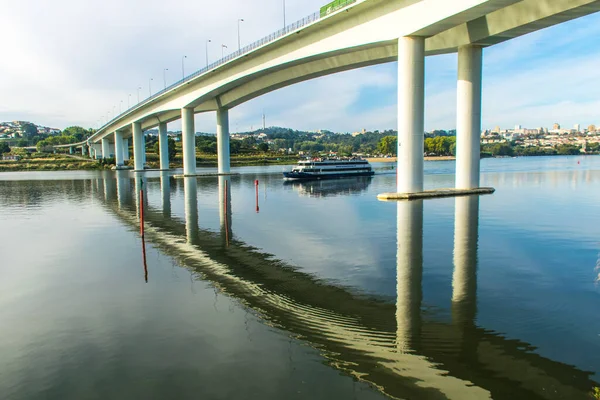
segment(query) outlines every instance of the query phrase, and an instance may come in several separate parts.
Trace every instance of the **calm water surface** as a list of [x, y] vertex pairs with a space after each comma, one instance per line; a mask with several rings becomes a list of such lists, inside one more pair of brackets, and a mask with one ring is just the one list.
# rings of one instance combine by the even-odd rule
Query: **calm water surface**
[[[589, 399], [593, 387], [600, 386], [600, 290], [596, 282], [600, 273], [600, 157], [547, 157], [482, 160], [482, 184], [498, 189], [494, 195], [409, 202], [378, 202], [376, 194], [394, 190], [395, 172], [387, 164], [379, 164], [374, 178], [284, 184], [280, 173], [289, 167], [239, 168], [239, 177], [178, 179], [163, 173], [95, 172], [0, 173], [0, 399], [314, 399]], [[453, 187], [454, 162], [430, 162], [426, 164], [426, 187]], [[140, 205], [145, 207], [145, 239], [139, 235]]]

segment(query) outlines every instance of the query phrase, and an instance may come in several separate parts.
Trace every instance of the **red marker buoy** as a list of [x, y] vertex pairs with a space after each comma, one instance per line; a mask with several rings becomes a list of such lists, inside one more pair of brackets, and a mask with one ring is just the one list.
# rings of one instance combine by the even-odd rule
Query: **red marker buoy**
[[256, 211], [258, 214], [259, 210], [259, 199], [258, 201], [259, 193], [259, 181], [257, 180], [255, 180], [255, 184], [256, 202]]

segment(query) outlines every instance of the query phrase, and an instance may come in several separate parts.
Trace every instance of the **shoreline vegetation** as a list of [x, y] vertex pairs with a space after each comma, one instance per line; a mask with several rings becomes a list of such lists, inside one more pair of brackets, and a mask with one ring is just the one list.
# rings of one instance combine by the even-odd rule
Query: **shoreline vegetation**
[[[101, 170], [110, 170], [114, 165], [114, 159], [102, 160], [95, 160], [85, 157], [61, 154], [54, 154], [35, 153], [28, 155], [24, 155], [19, 161], [0, 161], [0, 172], [41, 171], [52, 171]], [[264, 154], [266, 155], [245, 155], [231, 156], [231, 167], [278, 165], [294, 165], [303, 157], [274, 155]], [[197, 158], [197, 167], [217, 167], [217, 156], [199, 154]], [[148, 153], [147, 158], [147, 169], [159, 169], [158, 154]], [[365, 157], [369, 162], [388, 163], [396, 162], [396, 157]], [[443, 161], [454, 160], [455, 156], [426, 156], [424, 161]], [[180, 155], [170, 162], [171, 169], [182, 168], [182, 160]], [[132, 159], [126, 164], [132, 166]]]
[[[110, 170], [114, 165], [114, 159], [100, 160], [95, 160], [85, 157], [61, 154], [34, 153], [29, 155], [24, 155], [19, 161], [0, 161], [0, 172], [45, 171]], [[256, 155], [231, 155], [231, 167], [280, 165], [295, 165], [301, 157], [294, 155], [260, 154]], [[217, 167], [217, 156], [200, 154], [197, 158], [197, 167]], [[159, 163], [157, 154], [147, 153], [147, 169], [159, 169]], [[393, 163], [397, 162], [397, 157], [364, 157], [371, 163]], [[425, 156], [424, 161], [450, 161], [455, 160], [455, 156]], [[182, 168], [182, 157], [178, 155], [170, 163], [170, 169]], [[133, 169], [133, 160], [129, 160], [125, 163]], [[511, 158], [513, 157], [499, 156], [491, 158]]]
[[[363, 156], [371, 162], [384, 163], [396, 163], [397, 133], [393, 131], [379, 131], [350, 134], [338, 134], [328, 131], [306, 132], [277, 127], [271, 127], [256, 131], [233, 134], [230, 143], [231, 166], [291, 165], [308, 156]], [[30, 123], [23, 123], [20, 129], [23, 138], [17, 140], [16, 147], [10, 147], [11, 140], [0, 140], [0, 154], [9, 156], [7, 160], [0, 161], [0, 171], [104, 170], [114, 168], [115, 159], [95, 160], [79, 154], [68, 154], [68, 149], [55, 146], [83, 140], [94, 132], [80, 127], [69, 127], [58, 135], [29, 133]], [[584, 146], [562, 144], [551, 147], [525, 147], [515, 141], [508, 143], [481, 143], [481, 158], [496, 157], [559, 155], [584, 155], [600, 153], [600, 143], [588, 143]], [[456, 142], [455, 131], [436, 131], [424, 134], [424, 161], [446, 161], [455, 159]], [[196, 146], [196, 164], [200, 167], [217, 167], [217, 136], [206, 134], [197, 134], [195, 138]], [[168, 157], [172, 170], [183, 166], [181, 135], [168, 136]], [[157, 136], [149, 133], [146, 137], [146, 169], [159, 169], [159, 145]], [[35, 142], [36, 152], [27, 151], [20, 142], [31, 145]], [[133, 160], [128, 160], [126, 166], [133, 168]], [[131, 146], [128, 153], [133, 154]]]

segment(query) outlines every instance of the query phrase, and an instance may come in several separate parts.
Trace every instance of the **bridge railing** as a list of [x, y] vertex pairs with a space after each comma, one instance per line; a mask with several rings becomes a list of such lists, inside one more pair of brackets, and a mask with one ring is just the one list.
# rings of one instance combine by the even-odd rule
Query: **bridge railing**
[[290, 33], [298, 30], [312, 23], [329, 14], [356, 2], [358, 0], [340, 0], [332, 9], [331, 7], [325, 15], [322, 11], [313, 13], [289, 25], [242, 48], [231, 53], [216, 61], [177, 81], [136, 104], [113, 118], [98, 129], [100, 130], [116, 121], [123, 115], [146, 104], [165, 93], [178, 86], [188, 81], [206, 73], [232, 60], [250, 52], [257, 48], [274, 41]]

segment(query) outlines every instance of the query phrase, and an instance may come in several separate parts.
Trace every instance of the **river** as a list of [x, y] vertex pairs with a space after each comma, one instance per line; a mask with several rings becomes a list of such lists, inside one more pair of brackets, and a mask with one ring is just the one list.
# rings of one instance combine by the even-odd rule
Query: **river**
[[[6, 400], [53, 399], [387, 399], [587, 399], [600, 381], [600, 201], [600, 156], [482, 159], [482, 185], [497, 188], [493, 195], [408, 202], [380, 202], [375, 195], [395, 190], [394, 164], [375, 164], [375, 177], [285, 184], [280, 176], [287, 166], [237, 168], [233, 177], [173, 178], [177, 172], [30, 172], [0, 174], [0, 398]], [[426, 188], [453, 187], [454, 161], [425, 162]], [[140, 234], [140, 210], [144, 212], [144, 239]]]

